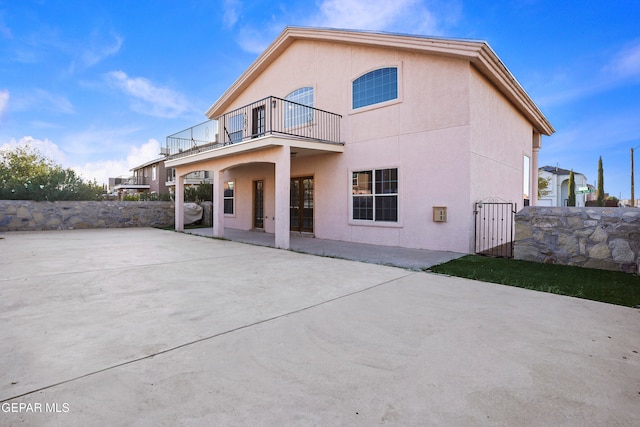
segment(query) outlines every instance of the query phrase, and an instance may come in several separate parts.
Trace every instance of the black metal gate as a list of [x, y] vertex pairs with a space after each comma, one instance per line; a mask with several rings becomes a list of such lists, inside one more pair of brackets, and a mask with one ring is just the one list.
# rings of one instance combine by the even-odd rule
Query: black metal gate
[[488, 256], [513, 258], [514, 232], [514, 215], [516, 212], [517, 204], [510, 202], [503, 202], [496, 199], [487, 199], [489, 200], [476, 202], [474, 207], [475, 223], [475, 253]]

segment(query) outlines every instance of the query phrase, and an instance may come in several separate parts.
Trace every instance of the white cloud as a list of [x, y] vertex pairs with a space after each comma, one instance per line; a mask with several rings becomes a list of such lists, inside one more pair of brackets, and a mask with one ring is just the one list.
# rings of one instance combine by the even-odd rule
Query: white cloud
[[78, 165], [70, 167], [84, 179], [90, 181], [96, 181], [98, 185], [108, 184], [110, 177], [129, 176], [129, 173], [126, 159], [120, 159], [118, 160], [108, 160], [84, 163], [84, 165]]
[[[110, 56], [117, 54], [122, 46], [124, 39], [120, 36], [116, 34], [112, 34], [112, 40], [105, 42], [98, 39], [97, 32], [93, 34], [88, 43], [89, 47], [83, 46], [80, 56], [80, 63], [83, 68], [88, 68], [93, 66]], [[69, 68], [69, 73], [73, 73], [76, 67], [76, 63], [74, 59]]]
[[283, 5], [278, 14], [266, 15], [264, 21], [248, 24], [236, 25], [238, 18], [236, 6], [239, 4], [231, 0], [226, 10], [229, 14], [225, 23], [231, 23], [234, 17], [233, 24], [238, 28], [235, 40], [243, 51], [257, 54], [262, 53], [277, 34], [287, 25], [295, 25], [359, 30], [382, 31], [426, 35], [441, 35], [445, 27], [456, 23], [461, 13], [460, 1], [450, 1], [445, 4], [421, 0], [323, 0], [304, 10], [287, 10]]
[[[545, 86], [547, 95], [542, 95], [536, 98], [539, 105], [543, 106], [560, 105], [582, 99], [630, 84], [635, 84], [640, 78], [640, 39], [619, 49], [607, 57], [598, 57], [579, 60], [574, 63], [559, 70], [550, 78], [546, 78]], [[605, 64], [599, 67], [593, 63]]]
[[0, 118], [2, 117], [7, 108], [10, 96], [10, 94], [8, 90], [0, 90]]
[[11, 138], [8, 142], [0, 146], [0, 150], [11, 150], [19, 146], [29, 145], [34, 148], [45, 157], [57, 164], [64, 165], [67, 158], [64, 152], [54, 143], [50, 140], [45, 138], [44, 140], [35, 138], [31, 136], [25, 136], [17, 140], [15, 138]]
[[131, 108], [136, 112], [147, 115], [166, 118], [174, 118], [190, 110], [191, 107], [183, 95], [170, 89], [156, 86], [149, 80], [141, 77], [130, 77], [122, 71], [115, 71], [105, 74], [108, 82], [119, 89], [132, 98]]
[[243, 51], [256, 54], [262, 53], [269, 45], [277, 33], [278, 32], [261, 30], [248, 26], [244, 26], [238, 32], [236, 40]]
[[223, 24], [225, 28], [231, 28], [235, 25], [238, 20], [239, 16], [238, 8], [242, 5], [240, 1], [236, 0], [225, 0], [223, 4], [223, 12], [224, 10], [223, 19]]
[[96, 156], [109, 156], [115, 153], [121, 153], [126, 152], [131, 143], [135, 138], [134, 134], [141, 130], [137, 127], [120, 127], [110, 126], [106, 127], [90, 126], [84, 129], [70, 132], [62, 136], [60, 143], [68, 153], [72, 153], [78, 158], [93, 158]]
[[139, 146], [130, 146], [126, 158], [104, 160], [91, 162], [71, 167], [84, 178], [91, 181], [95, 179], [98, 184], [107, 184], [110, 177], [128, 176], [131, 175], [130, 169], [160, 157], [160, 143], [155, 139], [151, 138], [145, 143]]
[[604, 67], [605, 72], [613, 73], [613, 77], [616, 78], [623, 79], [631, 77], [640, 77], [640, 40], [638, 40], [633, 43], [623, 48], [616, 53], [608, 65]]
[[396, 31], [431, 35], [440, 33], [437, 20], [434, 13], [430, 10], [419, 0], [398, 0], [394, 1], [382, 0], [324, 0], [319, 7], [319, 14], [312, 20], [311, 25], [326, 27], [367, 30], [388, 31]]
[[[152, 137], [147, 142], [140, 145], [128, 145], [122, 152], [128, 149], [126, 157], [115, 158], [86, 162], [82, 163], [72, 159], [59, 146], [48, 139], [38, 139], [31, 136], [25, 136], [19, 139], [12, 138], [7, 142], [0, 145], [0, 150], [11, 150], [18, 146], [29, 145], [34, 148], [46, 158], [65, 168], [70, 167], [85, 179], [91, 181], [96, 180], [98, 184], [108, 183], [108, 178], [131, 174], [130, 169], [152, 160], [160, 158], [160, 142]], [[67, 152], [77, 156], [87, 155], [66, 146]], [[92, 132], [86, 132], [88, 136]]]
[[160, 157], [160, 143], [155, 139], [151, 138], [144, 145], [131, 147], [127, 156], [128, 168], [131, 169], [142, 164], [158, 158]]

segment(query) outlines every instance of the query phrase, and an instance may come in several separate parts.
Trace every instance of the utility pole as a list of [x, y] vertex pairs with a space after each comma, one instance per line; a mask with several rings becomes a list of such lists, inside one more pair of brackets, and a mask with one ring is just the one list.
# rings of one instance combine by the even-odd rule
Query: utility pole
[[634, 192], [634, 149], [639, 147], [635, 147], [630, 149], [631, 161], [631, 207], [635, 207]]

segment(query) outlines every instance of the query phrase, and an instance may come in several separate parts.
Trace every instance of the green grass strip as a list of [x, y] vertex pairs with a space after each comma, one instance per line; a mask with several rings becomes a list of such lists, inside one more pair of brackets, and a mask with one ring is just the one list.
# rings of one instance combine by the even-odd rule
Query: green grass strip
[[540, 291], [631, 307], [640, 305], [640, 276], [627, 273], [568, 266], [546, 264], [503, 258], [496, 258], [474, 255], [469, 255], [432, 267], [428, 270], [436, 273], [507, 285]]

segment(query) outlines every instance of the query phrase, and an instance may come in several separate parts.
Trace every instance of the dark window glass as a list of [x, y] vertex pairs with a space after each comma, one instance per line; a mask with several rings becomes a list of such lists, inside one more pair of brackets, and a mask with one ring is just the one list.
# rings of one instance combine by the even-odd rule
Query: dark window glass
[[354, 220], [369, 220], [385, 222], [398, 222], [398, 172], [397, 168], [391, 168], [385, 169], [352, 172], [352, 211]]
[[376, 196], [375, 201], [375, 221], [397, 222], [398, 217], [397, 216], [397, 196]]
[[388, 67], [375, 70], [364, 75], [353, 81], [352, 86], [352, 108], [354, 109], [398, 98], [398, 91], [397, 68], [393, 67]]
[[234, 214], [234, 181], [224, 182], [224, 195], [223, 193], [224, 201], [224, 214]]
[[373, 220], [373, 196], [357, 196], [353, 198], [353, 219], [360, 220]]
[[384, 169], [375, 171], [376, 177], [376, 194], [397, 194], [398, 186], [397, 169]]

